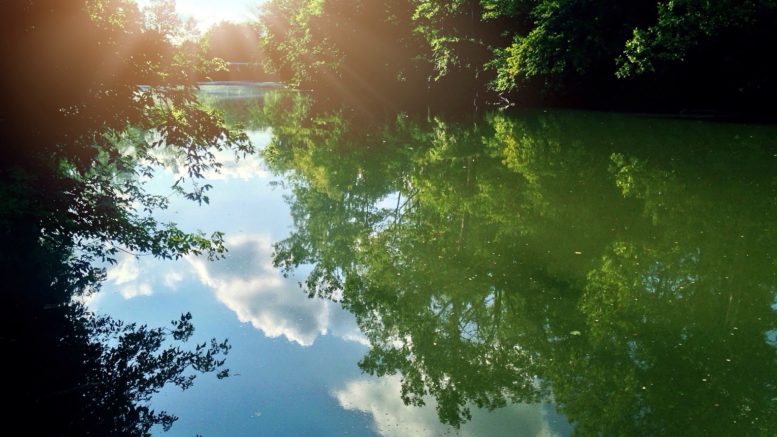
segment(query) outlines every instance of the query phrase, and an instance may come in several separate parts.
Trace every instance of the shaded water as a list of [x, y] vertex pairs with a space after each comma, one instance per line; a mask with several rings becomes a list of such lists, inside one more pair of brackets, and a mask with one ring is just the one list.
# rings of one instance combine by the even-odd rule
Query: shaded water
[[[417, 120], [401, 115], [387, 123], [360, 123], [336, 113], [315, 113], [307, 101], [295, 95], [217, 90], [202, 97], [248, 127], [262, 154], [226, 164], [223, 173], [210, 175], [214, 190], [207, 208], [177, 202], [166, 214], [184, 228], [225, 231], [230, 252], [225, 260], [212, 263], [193, 258], [175, 264], [127, 257], [109, 271], [109, 282], [90, 305], [123, 319], [159, 324], [190, 310], [203, 337], [229, 337], [234, 347], [227, 361], [235, 376], [224, 381], [202, 378], [189, 392], [163, 391], [154, 404], [180, 416], [172, 435], [567, 435], [571, 433], [615, 435], [773, 435], [777, 427], [777, 128], [603, 113], [560, 111], [486, 114], [473, 120], [451, 122], [442, 117]], [[172, 170], [151, 183], [163, 193], [175, 179]]]

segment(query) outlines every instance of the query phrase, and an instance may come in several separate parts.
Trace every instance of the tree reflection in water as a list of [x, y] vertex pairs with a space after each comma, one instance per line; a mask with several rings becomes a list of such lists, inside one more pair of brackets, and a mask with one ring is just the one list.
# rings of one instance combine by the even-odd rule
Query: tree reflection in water
[[189, 388], [196, 373], [221, 370], [229, 345], [224, 341], [181, 346], [192, 334], [191, 315], [185, 314], [168, 329], [123, 324], [88, 312], [78, 300], [99, 288], [107, 264], [115, 263], [120, 251], [171, 259], [200, 254], [218, 256], [224, 252], [223, 235], [187, 232], [170, 223], [160, 223], [152, 213], [168, 206], [170, 197], [148, 193], [145, 182], [160, 168], [162, 151], [182, 164], [184, 176], [171, 188], [175, 194], [207, 204], [209, 184], [198, 184], [206, 172], [219, 166], [215, 151], [252, 152], [252, 148], [245, 134], [228, 128], [218, 114], [199, 104], [194, 93], [196, 76], [212, 69], [216, 64], [203, 58], [197, 47], [185, 43], [185, 30], [168, 2], [153, 5], [150, 11], [141, 11], [135, 3], [122, 0], [21, 0], [0, 3], [0, 57], [4, 61], [0, 86], [0, 232], [0, 275], [3, 279], [4, 311], [0, 323], [0, 345], [5, 357], [1, 366], [8, 398], [3, 415], [30, 435], [147, 435], [155, 424], [167, 430], [175, 419], [174, 415], [151, 410], [149, 398], [167, 384]]
[[290, 182], [294, 195], [289, 199], [295, 223], [291, 237], [276, 244], [275, 263], [287, 272], [305, 263], [314, 265], [305, 285], [309, 294], [339, 300], [353, 314], [372, 345], [359, 367], [374, 375], [401, 374], [403, 402], [420, 406], [425, 395], [434, 396], [441, 421], [458, 426], [470, 418], [471, 407], [498, 408], [514, 402], [553, 401], [581, 434], [626, 435], [767, 435], [777, 431], [776, 289], [777, 160], [773, 149], [775, 128], [577, 112], [490, 114], [476, 120], [448, 122], [441, 117], [417, 122], [402, 114], [390, 123], [360, 127], [339, 113], [312, 116], [307, 100], [286, 94], [268, 98], [263, 115], [272, 121], [274, 140], [264, 152], [272, 169]]

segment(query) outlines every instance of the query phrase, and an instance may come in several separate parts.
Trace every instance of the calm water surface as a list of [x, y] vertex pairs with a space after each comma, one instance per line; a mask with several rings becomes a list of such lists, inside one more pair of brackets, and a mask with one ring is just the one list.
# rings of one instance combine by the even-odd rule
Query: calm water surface
[[[188, 229], [226, 232], [229, 254], [216, 263], [192, 257], [175, 263], [127, 256], [110, 269], [104, 291], [89, 302], [94, 309], [126, 320], [161, 325], [190, 310], [201, 337], [228, 337], [234, 346], [227, 360], [234, 376], [223, 381], [201, 376], [190, 391], [164, 390], [153, 405], [181, 416], [169, 435], [563, 436], [572, 433], [614, 435], [775, 435], [777, 428], [777, 128], [771, 127], [588, 112], [494, 113], [456, 123], [440, 116], [416, 121], [401, 115], [387, 123], [357, 122], [340, 114], [316, 113], [302, 98], [288, 94], [264, 94], [264, 87], [213, 87], [204, 90], [203, 100], [227, 111], [227, 119], [244, 124], [261, 153], [236, 161], [226, 154], [222, 173], [210, 175], [213, 190], [208, 207], [177, 200], [162, 216]], [[175, 178], [175, 167], [150, 182], [156, 192], [167, 193]]]

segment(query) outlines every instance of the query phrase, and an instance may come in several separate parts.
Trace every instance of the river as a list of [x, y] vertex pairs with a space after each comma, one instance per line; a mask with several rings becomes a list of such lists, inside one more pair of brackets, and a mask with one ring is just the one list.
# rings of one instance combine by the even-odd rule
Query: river
[[[191, 310], [199, 337], [229, 338], [233, 348], [226, 362], [233, 376], [223, 380], [201, 375], [191, 390], [164, 389], [151, 404], [181, 417], [168, 435], [566, 436], [572, 433], [611, 435], [773, 435], [777, 428], [777, 127], [639, 115], [569, 111], [488, 112], [462, 120], [433, 115], [361, 121], [336, 112], [316, 112], [305, 99], [292, 93], [243, 84], [204, 87], [201, 98], [244, 126], [259, 153], [239, 159], [224, 154], [222, 171], [207, 176], [213, 187], [209, 206], [176, 199], [158, 218], [178, 223], [183, 229], [225, 232], [229, 253], [219, 262], [192, 257], [174, 262], [125, 255], [110, 269], [102, 292], [91, 297], [89, 307], [122, 320], [158, 326]], [[177, 174], [173, 164], [148, 183], [152, 192], [168, 194]]]

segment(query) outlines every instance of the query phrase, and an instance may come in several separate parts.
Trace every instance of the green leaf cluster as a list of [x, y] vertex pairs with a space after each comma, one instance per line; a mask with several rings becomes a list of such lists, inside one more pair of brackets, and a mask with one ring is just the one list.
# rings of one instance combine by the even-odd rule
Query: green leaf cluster
[[466, 102], [514, 98], [527, 103], [537, 98], [550, 103], [576, 97], [593, 104], [618, 98], [601, 94], [629, 91], [621, 100], [636, 99], [658, 94], [668, 97], [675, 93], [698, 102], [715, 101], [693, 93], [716, 94], [721, 102], [747, 98], [763, 103], [763, 90], [771, 90], [768, 77], [775, 72], [765, 65], [761, 48], [774, 43], [772, 28], [777, 18], [777, 4], [772, 0], [727, 1], [675, 0], [635, 0], [627, 3], [609, 0], [396, 0], [377, 2], [345, 2], [337, 0], [274, 0], [267, 2], [259, 22], [269, 64], [274, 65], [282, 79], [294, 86], [316, 90], [347, 103], [374, 92], [383, 97], [379, 104], [401, 99], [401, 90], [408, 87], [426, 98], [408, 99], [403, 104], [452, 100], [451, 92]]

